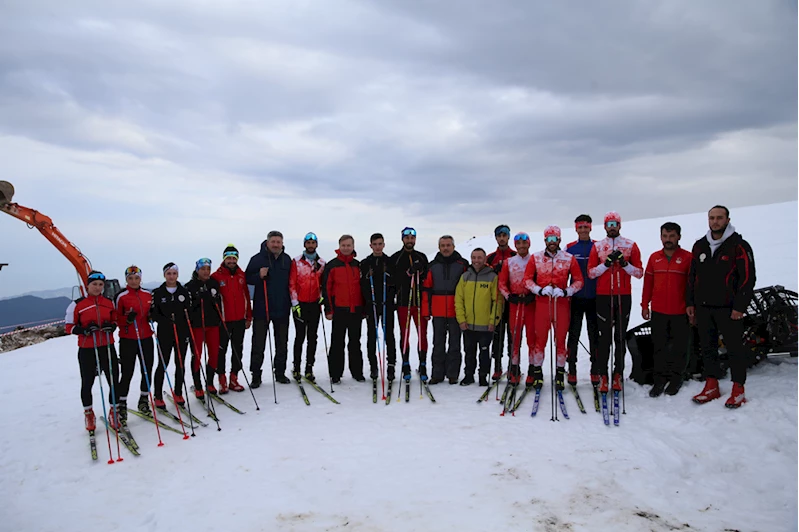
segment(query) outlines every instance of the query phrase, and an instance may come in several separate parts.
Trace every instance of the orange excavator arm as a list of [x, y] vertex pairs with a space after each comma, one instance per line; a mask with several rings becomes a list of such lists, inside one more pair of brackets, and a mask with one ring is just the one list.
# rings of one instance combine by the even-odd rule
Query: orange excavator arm
[[63, 254], [75, 268], [81, 281], [80, 289], [83, 296], [85, 296], [88, 276], [92, 269], [89, 259], [83, 255], [79, 248], [65, 237], [55, 226], [51, 218], [33, 209], [10, 202], [13, 192], [13, 188], [9, 183], [0, 181], [0, 210], [24, 222], [31, 228], [35, 228]]

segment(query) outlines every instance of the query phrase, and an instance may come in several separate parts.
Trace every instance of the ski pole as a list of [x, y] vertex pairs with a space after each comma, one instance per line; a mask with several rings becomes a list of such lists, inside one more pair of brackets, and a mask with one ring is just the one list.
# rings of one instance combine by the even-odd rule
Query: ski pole
[[[234, 355], [238, 357], [240, 365], [243, 367], [243, 356], [237, 352], [233, 344], [232, 337], [228, 328], [225, 321], [221, 321], [221, 322], [230, 341], [231, 350]], [[243, 375], [250, 391], [256, 407], [256, 410], [260, 410], [259, 406], [253, 392], [248, 379], [246, 376], [246, 372], [242, 371]], [[222, 317], [218, 304], [214, 301], [214, 305], [218, 314]]]
[[[162, 367], [166, 377], [171, 395], [176, 405], [177, 405], [173, 386], [167, 370], [167, 365], [165, 361], [157, 335], [158, 334], [154, 334], [155, 343]], [[185, 430], [185, 426], [183, 422], [181, 413], [179, 408], [176, 406], [181, 427], [184, 434], [184, 440], [189, 439], [189, 437]], [[190, 422], [192, 433], [194, 433], [193, 423], [191, 419]], [[151, 329], [155, 329], [152, 322], [150, 322]]]
[[[183, 355], [180, 349], [180, 341], [173, 313], [172, 318], [173, 331], [175, 343], [176, 356], [180, 366], [180, 371], [183, 376], [183, 389], [185, 393], [186, 400], [184, 402], [187, 406], [189, 417], [191, 421], [192, 436], [195, 436], [193, 421], [193, 417], [191, 410], [190, 401], [188, 401], [189, 395], [189, 390], [185, 378], [185, 369]], [[191, 328], [189, 328], [189, 333], [191, 336]], [[177, 410], [180, 410], [179, 406]], [[177, 408], [177, 401], [176, 406]]]
[[[626, 320], [622, 318], [621, 322], [622, 327], [619, 327], [619, 343], [622, 348], [622, 366], [624, 366], [626, 350], [623, 339], [624, 329], [624, 323]], [[621, 381], [622, 385], [622, 414], [626, 415], [625, 387], [624, 370], [622, 370], [622, 377]], [[623, 314], [621, 295], [621, 293], [617, 293], [619, 312]], [[617, 280], [619, 280], [620, 273], [617, 271]]]
[[[213, 374], [209, 375], [211, 367], [208, 362], [208, 341], [206, 329], [204, 309], [204, 304], [201, 299], [200, 309], [201, 311], [201, 322], [203, 334], [202, 351], [205, 362], [205, 368], [203, 368], [202, 360], [199, 361], [200, 373], [205, 382], [206, 400], [209, 410], [213, 413], [213, 417], [218, 419], [215, 409], [215, 406], [211, 397], [211, 392], [208, 390], [210, 378], [210, 385], [213, 386]], [[218, 430], [222, 430], [220, 426]]]
[[143, 353], [142, 345], [137, 321], [134, 318], [134, 329], [136, 334], [140, 364], [140, 370], [144, 373], [146, 385], [147, 385], [149, 399], [152, 408], [153, 418], [159, 442], [158, 447], [163, 446], [164, 444], [161, 438], [160, 429], [157, 418], [156, 409], [154, 402], [149, 376], [149, 370], [146, 365]]
[[[320, 321], [322, 326], [326, 357], [327, 358], [328, 368], [330, 371], [330, 364], [329, 351], [327, 339], [326, 334], [325, 321], [324, 310], [320, 302]], [[334, 393], [332, 380], [332, 376], [329, 371], [329, 376], [331, 393]]]
[[[113, 458], [109, 427], [109, 420], [106, 407], [102, 381], [102, 374], [97, 345], [96, 333], [92, 332], [94, 347], [95, 357], [101, 395], [101, 400], [103, 409], [109, 453], [109, 459], [108, 464], [111, 465], [115, 462]], [[113, 380], [113, 374], [110, 379]], [[111, 371], [110, 367], [108, 371]]]
[[270, 334], [270, 321], [268, 302], [268, 295], [266, 279], [263, 279], [263, 283], [265, 307], [266, 342], [268, 346], [270, 355], [270, 368], [272, 375], [274, 400], [275, 404], [278, 404], [276, 393], [276, 383], [272, 348], [269, 336]]
[[[202, 367], [201, 354], [198, 352], [196, 339], [194, 337], [194, 333], [188, 313], [188, 310], [184, 308], [184, 315], [190, 331], [190, 336], [189, 336], [191, 348], [193, 353], [193, 357], [197, 360], [198, 372], [201, 378], [200, 383], [202, 389], [202, 378], [206, 378]], [[218, 431], [221, 431], [221, 428], [212, 403], [206, 409], [209, 416], [216, 422]], [[205, 332], [203, 326], [203, 343], [205, 343]], [[210, 397], [205, 399], [210, 401]], [[194, 373], [192, 367], [192, 374]]]
[[[421, 365], [422, 339], [422, 335], [421, 331], [422, 327], [421, 306], [421, 288], [420, 290], [421, 275], [417, 271], [416, 288], [417, 316], [417, 333], [418, 351], [420, 359], [420, 367]], [[420, 399], [423, 399], [423, 380], [420, 375]]]
[[[612, 264], [610, 274], [610, 322], [611, 334], [610, 355], [608, 359], [609, 372], [611, 376], [611, 380], [613, 374], [611, 368], [615, 368], [615, 361], [616, 357], [615, 348], [615, 335], [614, 331], [615, 323], [614, 300], [613, 271], [615, 264]], [[615, 251], [615, 237], [612, 240], [612, 251]], [[611, 400], [611, 414], [612, 412], [612, 406], [613, 402]], [[612, 379], [611, 381], [611, 389], [612, 387]]]
[[[122, 461], [120, 451], [119, 424], [120, 426], [118, 413], [119, 407], [119, 402], [115, 392], [115, 383], [111, 352], [110, 346], [111, 342], [110, 336], [108, 332], [106, 332], [107, 350], [108, 363], [110, 375], [109, 376], [111, 391], [111, 396], [113, 400], [113, 403], [117, 405], [114, 414], [117, 421], [117, 426], [115, 429], [116, 434], [118, 458], [117, 461]], [[98, 374], [101, 380], [103, 375]]]
[[370, 268], [369, 277], [372, 300], [375, 335], [375, 343], [378, 351], [380, 372], [381, 372], [381, 382], [383, 383], [382, 392], [382, 399], [385, 400], [385, 387], [383, 377], [383, 356], [380, 347], [380, 338], [377, 314], [372, 270]]
[[[383, 356], [382, 362], [383, 366], [383, 374], [381, 378], [383, 389], [385, 390], [385, 375], [387, 368], [386, 334], [386, 276], [385, 265], [384, 263], [383, 280], [382, 322], [383, 340], [382, 350]], [[394, 342], [392, 349], [395, 349], [395, 344]], [[384, 400], [385, 398], [385, 392], [384, 393]]]

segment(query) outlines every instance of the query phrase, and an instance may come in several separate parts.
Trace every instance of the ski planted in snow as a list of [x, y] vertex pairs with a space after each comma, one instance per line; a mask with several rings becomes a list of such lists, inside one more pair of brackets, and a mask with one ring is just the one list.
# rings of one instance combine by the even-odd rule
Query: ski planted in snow
[[427, 381], [423, 382], [423, 387], [426, 394], [431, 401], [431, 402], [435, 403], [436, 401], [430, 389], [429, 388]]
[[619, 395], [620, 395], [618, 390], [613, 390], [613, 407], [614, 413], [613, 411], [614, 425], [618, 427], [620, 422], [620, 418]]
[[[127, 437], [124, 432], [120, 430], [119, 433], [119, 439], [132, 455], [136, 456], [140, 456], [140, 454], [137, 448], [138, 447], [134, 447], [130, 440]], [[105, 425], [106, 421], [102, 415], [99, 418]], [[109, 428], [111, 428], [109, 424]]]
[[139, 449], [139, 445], [138, 444], [133, 437], [132, 433], [131, 433], [126, 421], [121, 424], [121, 428], [125, 436], [128, 438], [135, 449]]
[[314, 389], [320, 393], [328, 399], [335, 404], [341, 404], [334, 398], [325, 390], [312, 381], [303, 376], [302, 379]]
[[535, 392], [534, 401], [531, 413], [531, 417], [535, 417], [537, 413], [539, 406], [540, 402], [541, 390], [539, 387]]
[[[138, 410], [134, 409], [129, 409], [128, 412], [133, 414], [155, 424], [156, 422], [152, 415], [148, 415], [143, 413]], [[178, 434], [183, 435], [182, 431], [159, 420], [158, 419], [157, 424], [160, 428], [171, 431]]]
[[169, 395], [169, 400], [178, 408], [179, 408], [183, 415], [190, 417], [194, 423], [200, 426], [206, 427], [209, 425], [198, 418], [192, 414], [190, 414], [184, 405], [180, 405], [176, 404], [173, 398]]
[[519, 408], [526, 396], [533, 387], [531, 386], [525, 386], [525, 387], [518, 399], [513, 406], [512, 411], [513, 412], [514, 412]]
[[305, 391], [300, 378], [296, 375], [294, 378], [299, 390], [306, 405], [310, 406], [310, 402], [308, 397]]
[[385, 403], [386, 405], [390, 404], [392, 396], [392, 392], [393, 380], [389, 380], [388, 383], [388, 390]]
[[609, 417], [607, 398], [607, 392], [601, 392], [601, 406], [603, 421], [606, 426], [610, 424]]
[[499, 384], [501, 380], [505, 375], [504, 371], [499, 379], [495, 380], [487, 387], [485, 391], [476, 402], [479, 403], [486, 401], [492, 390], [496, 388]]
[[[242, 415], [247, 414], [244, 412], [220, 397], [216, 394], [211, 394], [211, 398], [235, 412]], [[304, 393], [304, 388], [303, 391]]]
[[565, 419], [569, 419], [569, 416], [566, 409], [565, 402], [563, 396], [563, 391], [561, 390], [557, 390], [558, 403], [559, 403], [562, 414]]
[[598, 386], [596, 384], [592, 384], [593, 389], [593, 393], [595, 410], [596, 412], [600, 412], [600, 399], [598, 390]]
[[377, 403], [378, 396], [377, 393], [377, 379], [373, 377], [372, 382], [372, 397], [373, 403]]
[[410, 401], [410, 380], [406, 380], [405, 395], [405, 401], [406, 403]]
[[211, 408], [209, 401], [206, 396], [207, 394], [200, 398], [196, 396], [195, 392], [195, 388], [193, 385], [190, 389], [192, 393], [198, 400], [203, 406], [207, 414], [210, 418], [216, 422], [220, 421], [219, 420], [215, 413]]
[[583, 404], [577, 389], [577, 385], [571, 384], [573, 385], [570, 385], [572, 392], [574, 395], [579, 409], [581, 413], [586, 414], [586, 411]]
[[95, 430], [90, 430], [92, 431], [88, 431], [89, 437], [90, 448], [92, 460], [98, 460], [98, 455], [96, 443]]
[[184, 422], [177, 416], [164, 408], [163, 409], [159, 408], [158, 413], [159, 416], [163, 415], [171, 419], [181, 426], [188, 427], [189, 425]]

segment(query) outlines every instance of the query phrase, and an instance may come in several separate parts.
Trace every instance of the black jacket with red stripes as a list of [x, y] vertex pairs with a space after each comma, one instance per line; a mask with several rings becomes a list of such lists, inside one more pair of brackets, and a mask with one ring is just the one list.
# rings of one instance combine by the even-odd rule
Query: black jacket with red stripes
[[699, 305], [721, 307], [728, 307], [744, 313], [752, 298], [756, 280], [754, 256], [751, 247], [737, 232], [733, 232], [712, 255], [707, 237], [700, 238], [694, 245], [692, 251], [693, 258], [689, 272], [686, 293], [686, 307]]

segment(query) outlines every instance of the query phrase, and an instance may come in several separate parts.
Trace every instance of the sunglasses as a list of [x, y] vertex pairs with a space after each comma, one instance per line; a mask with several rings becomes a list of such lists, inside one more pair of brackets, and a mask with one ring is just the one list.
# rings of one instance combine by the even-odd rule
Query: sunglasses
[[89, 275], [87, 279], [90, 284], [93, 281], [103, 281], [103, 283], [106, 279], [105, 275], [101, 273], [94, 273], [90, 275]]
[[402, 236], [417, 236], [417, 233], [415, 229], [411, 228], [407, 228], [402, 231]]
[[545, 242], [548, 243], [554, 243], [559, 241], [560, 240], [559, 237], [552, 235], [545, 237]]
[[142, 275], [142, 271], [139, 267], [135, 266], [131, 266], [125, 269], [125, 276], [126, 278], [133, 275], [137, 275], [141, 277]]
[[501, 227], [495, 231], [495, 236], [500, 236], [498, 235], [504, 234], [508, 236], [510, 236], [510, 231], [508, 227]]
[[514, 242], [523, 241], [529, 241], [529, 236], [526, 234], [517, 234], [514, 238]]
[[605, 227], [608, 228], [616, 228], [619, 226], [619, 222], [611, 220], [612, 221], [609, 221], [605, 222]]
[[234, 251], [228, 251], [223, 254], [223, 258], [233, 257], [238, 259], [239, 255], [238, 252]]
[[319, 242], [318, 241], [318, 238], [316, 234], [312, 232], [310, 232], [306, 234], [304, 238], [304, 242], [306, 242], [310, 240]]
[[196, 263], [196, 268], [199, 269], [205, 266], [209, 266], [209, 268], [212, 264], [212, 263], [211, 259], [207, 258], [200, 258]]

